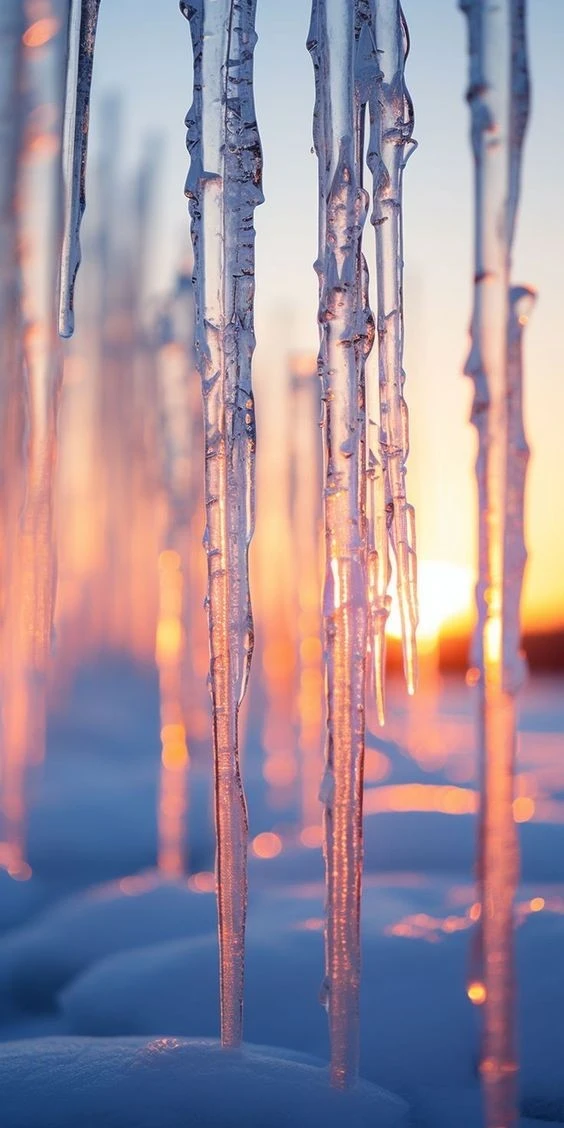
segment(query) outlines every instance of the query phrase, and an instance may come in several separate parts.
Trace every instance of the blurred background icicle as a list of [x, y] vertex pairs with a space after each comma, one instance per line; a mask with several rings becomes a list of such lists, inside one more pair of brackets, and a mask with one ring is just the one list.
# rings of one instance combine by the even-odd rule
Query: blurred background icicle
[[199, 488], [200, 477], [195, 459], [199, 453], [199, 391], [193, 349], [193, 297], [191, 276], [183, 272], [178, 275], [175, 289], [158, 318], [156, 363], [160, 421], [161, 477], [163, 489], [159, 563], [159, 611], [156, 640], [156, 659], [159, 671], [162, 760], [158, 825], [158, 865], [164, 874], [178, 876], [187, 869], [186, 836], [187, 788], [189, 765], [186, 686], [187, 642], [190, 595], [194, 598], [201, 587], [191, 568], [193, 519], [200, 516], [199, 505], [203, 500]]
[[0, 764], [0, 863], [11, 872], [19, 872], [23, 864], [23, 832], [25, 772], [24, 750], [19, 741], [9, 741], [6, 727], [9, 719], [4, 706], [9, 680], [7, 665], [11, 659], [9, 640], [17, 608], [10, 594], [17, 570], [14, 559], [20, 509], [23, 501], [24, 417], [22, 332], [17, 231], [17, 183], [23, 124], [22, 92], [23, 35], [25, 28], [22, 0], [7, 0], [0, 8], [0, 364], [0, 626], [1, 657], [0, 686], [2, 704]]
[[332, 1085], [343, 1088], [355, 1083], [358, 1073], [358, 1020], [360, 965], [360, 895], [362, 864], [362, 805], [365, 705], [365, 666], [367, 629], [364, 518], [361, 507], [362, 488], [364, 419], [361, 386], [364, 348], [358, 346], [359, 327], [366, 322], [361, 277], [361, 236], [369, 202], [358, 175], [361, 144], [355, 89], [355, 45], [356, 7], [345, 0], [314, 0], [308, 42], [315, 70], [314, 141], [319, 167], [319, 247], [316, 268], [319, 278], [320, 365], [324, 407], [325, 471], [324, 491], [326, 570], [323, 608], [327, 670], [327, 734], [326, 767], [320, 795], [325, 807], [325, 843], [327, 880], [326, 979], [324, 987], [329, 1017]]
[[[406, 497], [406, 462], [409, 451], [408, 413], [404, 397], [403, 228], [402, 178], [406, 162], [415, 147], [412, 137], [414, 119], [412, 102], [405, 84], [404, 71], [409, 45], [407, 26], [399, 0], [379, 0], [373, 7], [373, 23], [378, 59], [373, 65], [380, 73], [370, 83], [370, 132], [367, 159], [373, 178], [373, 216], [376, 238], [377, 323], [379, 358], [380, 426], [379, 447], [371, 452], [369, 471], [372, 482], [372, 524], [371, 541], [377, 554], [371, 558], [369, 581], [373, 600], [375, 660], [379, 720], [383, 721], [382, 678], [380, 672], [383, 666], [383, 635], [389, 606], [386, 595], [389, 568], [384, 541], [384, 501], [387, 526], [396, 564], [396, 580], [401, 623], [404, 669], [409, 694], [414, 692], [417, 679], [416, 629], [418, 617], [416, 582], [415, 526], [414, 511]], [[372, 421], [374, 411], [371, 401], [369, 416]]]
[[316, 358], [307, 354], [298, 354], [290, 357], [292, 434], [291, 438], [292, 478], [291, 502], [293, 542], [295, 546], [297, 640], [298, 664], [297, 672], [298, 752], [300, 777], [301, 839], [318, 841], [317, 833], [320, 822], [319, 786], [322, 775], [322, 735], [324, 687], [321, 638], [322, 518], [321, 508], [322, 488], [322, 456], [320, 427], [320, 385]]
[[[57, 448], [57, 415], [62, 376], [62, 356], [56, 330], [56, 295], [62, 240], [62, 193], [61, 152], [67, 53], [68, 0], [26, 0], [23, 6], [24, 17], [21, 90], [23, 117], [17, 172], [17, 232], [23, 342], [23, 378], [12, 383], [10, 390], [17, 430], [20, 434], [21, 403], [25, 404], [24, 442], [14, 448], [14, 459], [22, 462], [10, 469], [10, 483], [23, 473], [23, 494], [21, 508], [6, 549], [12, 563], [3, 616], [2, 727], [6, 832], [15, 854], [24, 859], [25, 765], [42, 760], [45, 740], [45, 688], [53, 618], [56, 572], [56, 547], [54, 523], [54, 491]], [[20, 783], [9, 783], [11, 767], [16, 771]]]
[[523, 521], [525, 473], [528, 454], [522, 420], [522, 329], [534, 296], [528, 288], [510, 287], [511, 253], [519, 195], [522, 146], [528, 117], [529, 93], [525, 31], [525, 0], [461, 0], [460, 7], [468, 18], [470, 66], [469, 101], [475, 169], [475, 283], [470, 355], [464, 371], [474, 380], [475, 392], [472, 418], [478, 430], [479, 571], [476, 591], [478, 619], [472, 658], [475, 668], [470, 679], [478, 686], [477, 734], [480, 747], [482, 796], [477, 856], [481, 911], [476, 947], [476, 969], [469, 992], [485, 1002], [481, 1068], [487, 1128], [518, 1123], [513, 936], [515, 895], [519, 862], [513, 810], [517, 721], [515, 696], [524, 678], [524, 664], [520, 649], [520, 601], [525, 556]]
[[241, 1042], [247, 885], [247, 816], [239, 763], [238, 714], [245, 693], [253, 647], [253, 630], [248, 577], [248, 549], [254, 526], [254, 482], [255, 430], [251, 367], [254, 344], [253, 313], [254, 289], [254, 208], [262, 201], [261, 180], [262, 157], [253, 101], [253, 61], [256, 0], [221, 0], [216, 4], [181, 2], [181, 10], [190, 21], [194, 58], [194, 101], [186, 119], [191, 162], [186, 191], [190, 199], [196, 282], [196, 346], [201, 374], [204, 405], [206, 530], [205, 543], [208, 560], [208, 606], [210, 638], [216, 798], [217, 868], [220, 956], [221, 1036], [225, 1046], [236, 1046]]
[[68, 57], [63, 149], [63, 165], [65, 189], [64, 227], [59, 290], [59, 331], [62, 337], [70, 337], [74, 329], [74, 287], [81, 256], [80, 247], [80, 226], [85, 207], [86, 168], [89, 121], [90, 92], [92, 77], [96, 31], [100, 0], [70, 0], [68, 31]]

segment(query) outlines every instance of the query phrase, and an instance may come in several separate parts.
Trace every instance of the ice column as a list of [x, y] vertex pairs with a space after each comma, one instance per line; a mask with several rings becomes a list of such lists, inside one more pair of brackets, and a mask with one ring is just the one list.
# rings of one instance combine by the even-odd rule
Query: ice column
[[100, 0], [70, 0], [68, 32], [67, 83], [63, 146], [63, 158], [65, 205], [60, 281], [59, 316], [59, 331], [62, 337], [70, 337], [74, 329], [74, 285], [80, 262], [80, 226], [85, 207], [86, 170], [90, 98], [96, 32]]
[[362, 863], [362, 793], [364, 750], [364, 689], [367, 624], [364, 525], [361, 503], [362, 493], [364, 419], [361, 390], [363, 355], [358, 339], [364, 316], [361, 276], [362, 267], [361, 236], [369, 202], [358, 175], [358, 144], [355, 93], [355, 6], [347, 0], [314, 0], [308, 45], [314, 63], [316, 86], [314, 141], [319, 163], [319, 247], [316, 268], [319, 278], [320, 366], [324, 405], [325, 479], [324, 488], [326, 571], [323, 608], [327, 671], [328, 723], [325, 773], [321, 794], [325, 807], [327, 890], [326, 961], [326, 1001], [329, 1015], [332, 1085], [341, 1088], [354, 1084], [358, 1070], [358, 1021], [360, 958], [360, 894]]
[[181, 0], [181, 11], [190, 21], [194, 58], [194, 101], [186, 119], [191, 165], [186, 188], [190, 203], [195, 264], [196, 344], [204, 400], [206, 529], [204, 539], [208, 560], [208, 609], [211, 659], [210, 678], [213, 707], [218, 902], [220, 955], [221, 1035], [224, 1046], [237, 1046], [241, 1040], [247, 886], [246, 863], [248, 829], [245, 799], [239, 770], [238, 713], [245, 692], [253, 646], [253, 629], [248, 578], [248, 548], [254, 525], [255, 420], [250, 368], [254, 346], [253, 312], [254, 292], [254, 207], [262, 201], [261, 180], [262, 157], [253, 101], [253, 52], [257, 37], [254, 28], [256, 0]]
[[523, 431], [521, 397], [521, 330], [532, 293], [522, 288], [510, 289], [511, 250], [519, 192], [521, 151], [528, 113], [528, 83], [525, 37], [525, 0], [460, 0], [468, 20], [470, 60], [469, 99], [475, 167], [475, 283], [470, 355], [465, 370], [476, 384], [472, 419], [478, 429], [479, 571], [477, 588], [478, 628], [473, 657], [478, 666], [479, 686], [478, 735], [481, 747], [482, 795], [478, 863], [482, 911], [480, 924], [485, 998], [483, 1046], [481, 1065], [487, 1128], [518, 1124], [516, 1085], [517, 1071], [514, 1022], [513, 905], [518, 873], [518, 848], [513, 815], [514, 769], [516, 738], [516, 693], [522, 680], [524, 665], [520, 651], [519, 605], [524, 561], [523, 516], [524, 477], [527, 454]]
[[[409, 693], [414, 693], [417, 679], [416, 629], [417, 619], [415, 532], [414, 512], [406, 497], [406, 462], [409, 451], [408, 412], [403, 393], [405, 374], [403, 368], [404, 321], [403, 314], [403, 223], [402, 178], [406, 162], [415, 147], [412, 137], [414, 119], [412, 103], [405, 84], [404, 69], [409, 47], [408, 31], [399, 0], [378, 0], [373, 6], [373, 26], [380, 72], [369, 84], [370, 132], [367, 159], [373, 178], [373, 222], [376, 236], [377, 325], [379, 358], [379, 444], [369, 443], [369, 478], [371, 485], [371, 506], [369, 580], [373, 657], [376, 685], [376, 698], [380, 724], [384, 719], [383, 677], [384, 673], [384, 634], [390, 602], [387, 593], [390, 571], [387, 531], [396, 561], [398, 600], [401, 620], [404, 670]], [[375, 409], [369, 401], [369, 441], [373, 433]]]

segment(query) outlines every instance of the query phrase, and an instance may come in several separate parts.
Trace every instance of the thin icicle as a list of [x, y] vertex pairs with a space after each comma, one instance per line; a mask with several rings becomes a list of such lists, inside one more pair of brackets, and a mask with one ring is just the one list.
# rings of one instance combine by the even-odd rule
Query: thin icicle
[[529, 449], [525, 435], [523, 415], [523, 332], [532, 311], [536, 298], [535, 291], [527, 287], [514, 286], [510, 287], [507, 345], [507, 378], [509, 443], [507, 485], [507, 502], [505, 536], [505, 583], [503, 655], [505, 689], [510, 693], [517, 693], [526, 678], [526, 660], [521, 647], [521, 627], [520, 608], [524, 573], [527, 557], [524, 529], [524, 507], [526, 474], [529, 457]]
[[[380, 425], [380, 457], [372, 463], [374, 518], [373, 541], [378, 557], [371, 566], [374, 578], [371, 582], [376, 598], [375, 614], [377, 666], [383, 662], [383, 636], [387, 614], [385, 586], [389, 570], [383, 543], [382, 487], [378, 464], [381, 460], [384, 479], [386, 519], [397, 568], [397, 586], [402, 632], [404, 670], [409, 694], [415, 691], [417, 675], [416, 634], [418, 614], [417, 606], [414, 513], [406, 498], [406, 462], [409, 450], [408, 412], [403, 393], [405, 374], [403, 370], [403, 225], [402, 180], [404, 167], [415, 146], [412, 136], [414, 120], [412, 103], [405, 84], [404, 71], [409, 45], [407, 27], [399, 0], [377, 0], [373, 16], [380, 71], [379, 82], [371, 84], [370, 105], [371, 127], [367, 160], [373, 176], [373, 221], [376, 233], [377, 322], [379, 345]], [[382, 720], [383, 704], [381, 699], [378, 711]], [[376, 696], [382, 698], [381, 688]]]
[[[361, 408], [366, 411], [366, 429], [363, 457], [366, 473], [362, 475], [361, 508], [366, 516], [367, 572], [367, 587], [373, 680], [378, 719], [382, 726], [385, 721], [385, 679], [386, 625], [391, 605], [388, 589], [391, 576], [389, 557], [389, 540], [384, 477], [379, 448], [379, 412], [380, 408], [378, 388], [373, 380], [365, 381], [364, 372], [366, 360], [373, 346], [375, 331], [374, 319], [369, 303], [369, 276], [364, 254], [361, 259], [359, 284], [361, 289], [363, 317], [361, 324], [363, 351], [361, 367]], [[358, 0], [356, 12], [355, 92], [358, 173], [359, 182], [363, 183], [364, 167], [364, 137], [366, 109], [375, 86], [381, 78], [375, 39], [373, 0]]]
[[518, 873], [518, 847], [513, 817], [516, 716], [515, 694], [524, 674], [520, 643], [519, 603], [524, 562], [523, 515], [524, 478], [527, 454], [523, 431], [521, 395], [522, 366], [520, 317], [524, 317], [523, 302], [530, 302], [530, 291], [509, 288], [511, 250], [519, 194], [521, 153], [528, 113], [528, 83], [523, 0], [460, 0], [469, 25], [470, 79], [468, 98], [471, 109], [476, 193], [475, 286], [471, 352], [465, 370], [475, 381], [473, 420], [478, 428], [479, 571], [477, 587], [478, 625], [472, 660], [478, 663], [479, 704], [477, 729], [481, 760], [482, 794], [477, 863], [482, 910], [478, 940], [478, 959], [483, 961], [484, 1037], [481, 1067], [487, 1128], [517, 1125], [513, 926], [513, 906]]
[[324, 598], [324, 621], [327, 668], [328, 722], [326, 769], [321, 794], [325, 807], [327, 890], [326, 985], [331, 1044], [331, 1084], [340, 1088], [354, 1084], [358, 1071], [358, 1015], [360, 967], [360, 892], [362, 868], [362, 794], [364, 747], [364, 686], [367, 627], [363, 515], [360, 508], [364, 422], [359, 395], [360, 368], [359, 327], [365, 319], [360, 281], [361, 236], [369, 202], [358, 178], [358, 118], [355, 100], [355, 7], [346, 0], [314, 0], [308, 45], [314, 63], [316, 86], [314, 139], [319, 165], [319, 252], [316, 267], [319, 277], [320, 364], [325, 408], [325, 493], [326, 576]]
[[65, 187], [65, 204], [63, 242], [61, 261], [59, 306], [59, 334], [64, 337], [70, 337], [74, 330], [74, 286], [81, 258], [80, 227], [85, 208], [85, 190], [90, 98], [96, 30], [101, 0], [70, 0], [68, 31], [68, 63], [63, 148], [63, 168]]
[[254, 348], [253, 310], [254, 296], [254, 207], [262, 201], [261, 180], [262, 157], [253, 101], [253, 63], [256, 0], [198, 0], [189, 4], [182, 0], [181, 11], [190, 20], [194, 57], [194, 101], [186, 120], [191, 164], [186, 190], [190, 199], [195, 265], [197, 325], [196, 344], [202, 380], [205, 423], [206, 548], [208, 559], [208, 607], [210, 638], [216, 794], [217, 868], [220, 953], [221, 1031], [223, 1045], [236, 1046], [241, 1042], [247, 884], [246, 861], [248, 829], [245, 800], [239, 771], [238, 711], [245, 692], [253, 648], [253, 629], [248, 578], [248, 549], [254, 526], [255, 419], [250, 367]]

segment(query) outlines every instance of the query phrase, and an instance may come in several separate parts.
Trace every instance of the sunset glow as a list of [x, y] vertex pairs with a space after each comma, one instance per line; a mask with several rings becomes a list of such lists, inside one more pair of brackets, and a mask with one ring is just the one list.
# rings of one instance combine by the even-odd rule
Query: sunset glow
[[[418, 642], [423, 649], [437, 642], [441, 629], [448, 625], [459, 624], [465, 628], [469, 625], [472, 608], [474, 578], [470, 569], [444, 560], [421, 560], [418, 569], [419, 617]], [[401, 628], [398, 604], [394, 599], [388, 623], [388, 630], [391, 637], [401, 638]]]

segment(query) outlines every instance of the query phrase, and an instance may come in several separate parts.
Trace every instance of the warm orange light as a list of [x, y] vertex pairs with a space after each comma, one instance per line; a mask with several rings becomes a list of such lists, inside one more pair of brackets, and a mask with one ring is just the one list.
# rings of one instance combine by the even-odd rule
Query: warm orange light
[[180, 569], [181, 561], [179, 553], [174, 550], [167, 549], [160, 552], [158, 560], [160, 568], [168, 571], [172, 571]]
[[214, 873], [209, 871], [201, 871], [191, 876], [188, 880], [188, 885], [191, 890], [198, 893], [214, 893], [216, 885]]
[[543, 910], [545, 906], [545, 899], [542, 897], [536, 897], [531, 899], [529, 905], [531, 912], [539, 912]]
[[477, 1006], [481, 1006], [485, 1003], [487, 995], [485, 986], [482, 982], [476, 981], [470, 984], [467, 989], [467, 993], [468, 997], [473, 1004]]
[[[441, 629], [446, 623], [461, 619], [468, 620], [472, 603], [473, 585], [473, 577], [470, 569], [445, 561], [424, 560], [419, 563], [418, 570], [419, 623], [417, 640], [425, 646], [436, 642]], [[392, 637], [401, 638], [401, 622], [397, 601], [393, 600], [388, 623], [388, 632]]]
[[470, 687], [474, 687], [479, 684], [480, 678], [480, 669], [477, 667], [472, 667], [467, 670], [466, 676], [466, 684]]
[[277, 834], [270, 832], [263, 832], [255, 837], [252, 843], [252, 849], [254, 854], [258, 857], [264, 859], [270, 859], [275, 857], [281, 853], [282, 849], [282, 842], [280, 838]]
[[367, 782], [381, 782], [389, 776], [391, 769], [391, 763], [388, 757], [384, 754], [374, 749], [366, 749], [365, 756], [365, 778]]
[[322, 931], [324, 927], [324, 922], [322, 918], [318, 918], [312, 917], [298, 923], [295, 927], [299, 930], [308, 931]]
[[157, 661], [164, 661], [174, 659], [180, 651], [182, 639], [182, 627], [179, 618], [164, 618], [159, 621], [156, 634], [156, 647]]
[[478, 808], [478, 796], [474, 790], [455, 786], [413, 783], [411, 784], [393, 784], [367, 789], [364, 798], [364, 809], [366, 814], [373, 814], [388, 811], [439, 811], [446, 814], [475, 814]]
[[517, 797], [513, 802], [513, 813], [515, 822], [520, 823], [529, 821], [533, 818], [535, 811], [535, 801], [529, 797]]
[[295, 654], [290, 641], [283, 638], [275, 638], [265, 646], [263, 653], [263, 668], [266, 676], [276, 680], [282, 680], [291, 676], [295, 665]]
[[481, 904], [478, 902], [474, 902], [470, 907], [468, 911], [468, 915], [472, 921], [476, 922], [480, 919], [481, 915]]
[[313, 825], [304, 828], [300, 834], [300, 842], [307, 848], [318, 848], [322, 845], [323, 839], [323, 831], [321, 826]]
[[37, 48], [43, 46], [53, 38], [57, 33], [59, 29], [59, 21], [53, 17], [46, 17], [36, 21], [27, 28], [23, 35], [23, 42], [26, 47], [31, 48]]
[[297, 774], [297, 768], [295, 762], [289, 759], [284, 755], [275, 754], [266, 758], [263, 767], [263, 776], [266, 781], [273, 786], [287, 786], [293, 783]]
[[188, 764], [188, 755], [185, 740], [169, 743], [164, 743], [162, 751], [162, 762], [164, 767], [172, 771], [177, 771], [182, 769]]
[[[300, 645], [300, 658], [303, 663], [309, 665], [320, 662], [322, 658], [322, 645], [319, 638], [312, 636], [303, 639]], [[312, 671], [316, 674], [316, 670]]]

